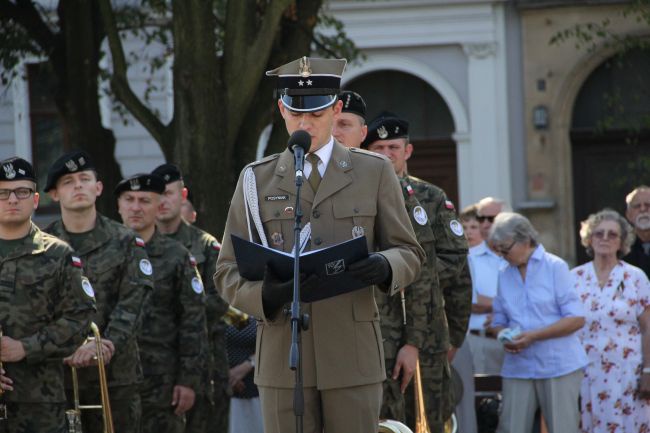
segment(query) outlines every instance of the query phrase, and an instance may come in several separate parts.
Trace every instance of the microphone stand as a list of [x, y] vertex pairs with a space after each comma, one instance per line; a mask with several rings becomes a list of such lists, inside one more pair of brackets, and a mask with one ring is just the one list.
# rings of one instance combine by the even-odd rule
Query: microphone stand
[[303, 172], [304, 150], [295, 145], [294, 150], [294, 154], [296, 173], [295, 183], [296, 187], [296, 193], [294, 233], [294, 270], [293, 299], [291, 305], [290, 313], [291, 317], [291, 342], [289, 358], [289, 365], [291, 369], [295, 371], [294, 402], [293, 403], [294, 412], [296, 419], [296, 433], [303, 433], [304, 400], [302, 364], [302, 348], [301, 331], [309, 328], [309, 315], [301, 313], [300, 302], [300, 243], [301, 221], [303, 215], [300, 204], [300, 194], [303, 181]]

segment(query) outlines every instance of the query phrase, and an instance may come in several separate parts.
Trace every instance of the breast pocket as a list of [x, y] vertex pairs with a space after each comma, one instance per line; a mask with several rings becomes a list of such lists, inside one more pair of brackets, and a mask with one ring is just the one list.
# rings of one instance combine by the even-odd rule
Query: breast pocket
[[293, 212], [285, 211], [286, 206], [280, 206], [274, 205], [265, 207], [260, 210], [260, 216], [262, 220], [266, 234], [268, 245], [274, 249], [284, 251], [290, 251], [293, 244], [293, 231], [294, 217]]
[[40, 323], [46, 323], [51, 321], [54, 317], [55, 307], [58, 297], [58, 288], [56, 275], [48, 275], [38, 273], [34, 274], [19, 275], [17, 279], [16, 304], [29, 305], [33, 316], [31, 320]]
[[95, 289], [95, 296], [97, 305], [107, 306], [109, 311], [117, 304], [119, 293], [118, 293], [120, 282], [123, 277], [122, 259], [118, 257], [107, 257], [99, 263], [94, 261], [87, 264], [86, 275]]
[[333, 202], [333, 214], [336, 221], [334, 226], [335, 234], [337, 241], [341, 241], [365, 235], [367, 239], [374, 239], [374, 230], [375, 220], [377, 213], [376, 202], [363, 201], [360, 196], [356, 201], [352, 199], [348, 200]]

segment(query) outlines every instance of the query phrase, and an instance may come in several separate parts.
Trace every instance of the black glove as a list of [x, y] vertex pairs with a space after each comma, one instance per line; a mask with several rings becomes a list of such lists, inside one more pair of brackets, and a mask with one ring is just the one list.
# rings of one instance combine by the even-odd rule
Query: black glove
[[268, 266], [266, 266], [262, 287], [262, 299], [264, 312], [267, 317], [271, 316], [283, 305], [292, 299], [293, 285], [293, 278], [282, 282], [272, 269]]
[[369, 285], [382, 285], [389, 282], [389, 281], [392, 276], [392, 271], [389, 262], [383, 255], [376, 253], [372, 253], [366, 258], [358, 261], [348, 266], [347, 272], [353, 277]]

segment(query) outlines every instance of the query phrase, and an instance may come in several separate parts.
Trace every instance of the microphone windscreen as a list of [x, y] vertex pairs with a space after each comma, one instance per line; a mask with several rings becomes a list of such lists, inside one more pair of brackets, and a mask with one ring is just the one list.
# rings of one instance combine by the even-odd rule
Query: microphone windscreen
[[307, 131], [303, 130], [297, 130], [291, 135], [288, 141], [288, 147], [293, 154], [293, 147], [297, 145], [303, 149], [305, 153], [308, 153], [311, 146], [311, 136]]

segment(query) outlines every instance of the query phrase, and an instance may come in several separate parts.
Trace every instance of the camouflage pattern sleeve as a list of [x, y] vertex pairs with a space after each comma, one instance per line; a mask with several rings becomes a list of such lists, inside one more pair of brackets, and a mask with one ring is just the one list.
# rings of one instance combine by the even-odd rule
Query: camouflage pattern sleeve
[[143, 308], [153, 289], [153, 277], [151, 272], [147, 253], [144, 247], [144, 241], [134, 236], [130, 241], [126, 251], [126, 266], [119, 285], [119, 300], [112, 311], [104, 331], [104, 336], [114, 343], [116, 351], [120, 351], [125, 344], [135, 336], [141, 324]]
[[[216, 289], [213, 277], [216, 270], [216, 265], [221, 246], [217, 240], [213, 239], [205, 249], [206, 260], [204, 264], [201, 276], [205, 286], [206, 300], [206, 311], [211, 323], [221, 322], [221, 319], [228, 309], [229, 305], [219, 294]], [[222, 331], [225, 332], [225, 326]]]
[[438, 205], [438, 220], [434, 226], [434, 233], [436, 237], [437, 265], [445, 302], [445, 310], [449, 327], [450, 343], [455, 347], [460, 347], [464, 339], [468, 324], [471, 307], [472, 288], [467, 261], [468, 246], [464, 236], [461, 223], [457, 218], [453, 203], [443, 196]]
[[178, 329], [178, 344], [179, 370], [176, 384], [190, 387], [195, 390], [200, 388], [204, 370], [207, 368], [208, 344], [205, 305], [205, 293], [202, 281], [197, 269], [195, 260], [188, 252], [182, 267], [179, 271], [179, 299], [180, 303]]
[[465, 338], [467, 332], [471, 311], [472, 285], [469, 266], [466, 260], [465, 265], [456, 279], [452, 284], [448, 284], [443, 287], [443, 291], [445, 299], [445, 310], [449, 327], [450, 344], [458, 349], [461, 346]]
[[40, 362], [48, 358], [64, 357], [70, 354], [80, 345], [87, 334], [92, 316], [95, 312], [95, 304], [94, 293], [91, 283], [82, 273], [81, 261], [69, 250], [67, 254], [64, 254], [57, 258], [58, 263], [51, 264], [58, 267], [56, 299], [51, 299], [51, 304], [48, 308], [53, 308], [53, 320], [39, 328], [37, 332], [20, 340], [26, 352], [26, 359], [28, 363]]

